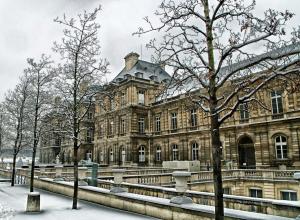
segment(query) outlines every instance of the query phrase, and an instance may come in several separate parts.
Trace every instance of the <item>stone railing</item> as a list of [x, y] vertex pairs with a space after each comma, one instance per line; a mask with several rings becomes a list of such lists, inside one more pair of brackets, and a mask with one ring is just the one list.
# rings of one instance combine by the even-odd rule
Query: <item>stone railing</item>
[[[258, 213], [277, 215], [286, 217], [290, 217], [295, 218], [300, 212], [300, 206], [299, 202], [284, 201], [271, 199], [253, 198], [249, 197], [241, 196], [228, 195], [224, 194], [224, 202], [225, 208], [230, 208], [245, 211], [254, 211]], [[143, 185], [139, 184], [134, 184], [123, 182], [120, 186], [130, 193], [141, 195], [150, 196], [161, 198], [170, 199], [179, 195], [179, 193], [173, 188], [169, 188], [158, 186]], [[213, 206], [214, 204], [214, 193], [202, 192], [188, 190], [185, 195], [192, 198], [193, 202], [197, 204]], [[110, 181], [98, 180], [98, 188], [112, 189], [114, 183]]]
[[[106, 206], [128, 211], [150, 216], [153, 217], [163, 219], [200, 219], [207, 220], [214, 219], [214, 207], [208, 205], [190, 204], [179, 205], [173, 203], [167, 198], [155, 196], [150, 196], [127, 192], [119, 193], [114, 193], [109, 190], [90, 186], [80, 186], [78, 192], [78, 198], [82, 200], [88, 201]], [[72, 196], [73, 192], [73, 186], [68, 183], [63, 181], [59, 182], [54, 182], [50, 179], [37, 179], [35, 182], [35, 187], [45, 190], [69, 196]], [[250, 216], [255, 216], [255, 219], [280, 220], [287, 220], [287, 218], [278, 216], [237, 210], [227, 208], [225, 211], [225, 220], [248, 220]], [[175, 189], [166, 189], [173, 193], [173, 195], [177, 195]], [[191, 193], [187, 191], [186, 195], [190, 197]], [[294, 217], [296, 215], [290, 211], [290, 215]], [[293, 207], [289, 209], [295, 208]], [[295, 211], [299, 211], [299, 209]]]
[[[300, 206], [299, 202], [283, 201], [271, 199], [252, 198], [243, 196], [224, 195], [224, 203], [226, 208], [228, 208], [245, 211], [255, 211], [259, 213], [276, 215], [288, 217], [296, 217], [300, 212]], [[149, 196], [164, 199], [169, 199], [181, 195], [173, 188], [169, 188], [158, 186], [145, 185], [141, 184], [128, 183], [125, 176], [122, 183], [119, 183], [119, 187], [124, 189], [128, 192], [137, 195]], [[192, 191], [190, 190], [185, 193], [185, 195], [192, 199], [195, 204], [213, 206], [214, 204], [214, 193]], [[28, 183], [29, 170], [25, 169], [17, 169], [17, 176], [23, 180], [25, 184]], [[259, 172], [250, 172], [243, 170], [233, 172], [236, 177], [247, 175], [251, 177], [260, 176]], [[114, 182], [105, 180], [99, 180], [97, 185], [99, 188], [110, 189], [114, 186]], [[0, 173], [1, 176], [10, 176], [12, 172], [2, 169], [1, 168]], [[274, 175], [283, 171], [277, 172], [269, 171], [267, 176]], [[36, 179], [37, 184], [44, 181], [42, 180], [45, 179], [40, 177]], [[287, 172], [284, 178], [289, 178], [290, 172]], [[167, 173], [163, 175], [170, 179]], [[84, 170], [85, 174], [85, 178], [87, 173], [86, 169]], [[51, 187], [46, 190], [53, 190]], [[233, 174], [229, 174], [231, 179]], [[157, 177], [157, 174], [152, 176]]]
[[[173, 186], [175, 182], [172, 176], [173, 170], [167, 169], [135, 169], [131, 170], [127, 170], [124, 174], [124, 181], [129, 183], [151, 185], [156, 185]], [[258, 179], [281, 180], [293, 180], [293, 173], [300, 171], [292, 170], [266, 170], [268, 169], [258, 170], [242, 169], [240, 170], [226, 170], [222, 171], [222, 176], [223, 180], [238, 179]], [[192, 172], [191, 176], [188, 180], [190, 184], [200, 184], [203, 182], [213, 182], [213, 175], [212, 171], [201, 171], [199, 172]], [[46, 167], [42, 166], [35, 169], [35, 175], [41, 177], [55, 178], [58, 172], [57, 167]], [[66, 180], [71, 181], [73, 178], [73, 167], [64, 167], [58, 166], [60, 170], [60, 176]], [[102, 180], [113, 180], [113, 176], [112, 169], [105, 169], [104, 171], [102, 170], [98, 171], [98, 178]], [[27, 168], [18, 168], [16, 174], [22, 176], [26, 176], [29, 169]], [[86, 176], [91, 176], [91, 171], [92, 170], [88, 169]]]

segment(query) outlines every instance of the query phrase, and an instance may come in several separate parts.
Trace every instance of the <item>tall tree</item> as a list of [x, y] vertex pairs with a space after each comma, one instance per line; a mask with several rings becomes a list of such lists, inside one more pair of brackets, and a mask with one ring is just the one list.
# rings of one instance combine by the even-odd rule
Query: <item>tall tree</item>
[[101, 8], [100, 6], [90, 13], [85, 11], [83, 14], [79, 14], [76, 19], [73, 18], [69, 19], [64, 15], [62, 19], [56, 18], [55, 21], [64, 26], [63, 37], [61, 43], [54, 43], [54, 50], [60, 54], [64, 63], [58, 66], [59, 77], [58, 77], [56, 82], [57, 88], [62, 99], [61, 111], [65, 113], [66, 128], [71, 128], [71, 130], [64, 130], [64, 136], [70, 137], [73, 141], [74, 184], [73, 201], [72, 209], [77, 209], [78, 187], [78, 150], [81, 145], [80, 131], [81, 127], [81, 123], [93, 103], [95, 91], [93, 85], [101, 84], [104, 74], [106, 73], [108, 64], [106, 60], [100, 58], [100, 48], [98, 36], [100, 25], [96, 22], [96, 18]]
[[10, 130], [10, 134], [6, 134], [14, 138], [13, 151], [13, 164], [11, 180], [11, 186], [14, 186], [15, 181], [16, 167], [16, 162], [17, 156], [22, 148], [28, 144], [28, 135], [29, 131], [28, 122], [29, 122], [28, 117], [28, 103], [30, 92], [30, 79], [26, 73], [20, 78], [20, 82], [13, 91], [9, 91], [6, 95], [5, 100], [3, 104], [3, 109], [4, 113], [7, 118], [6, 125], [7, 129]]
[[26, 71], [30, 79], [31, 87], [31, 96], [33, 111], [32, 119], [33, 127], [33, 137], [32, 160], [31, 168], [30, 187], [30, 192], [33, 192], [34, 178], [34, 170], [36, 157], [36, 153], [42, 130], [43, 126], [42, 120], [47, 113], [49, 105], [49, 101], [51, 97], [50, 94], [51, 84], [54, 77], [55, 73], [52, 69], [51, 64], [52, 62], [49, 57], [43, 54], [40, 59], [41, 60], [36, 61], [32, 58], [28, 58], [27, 62], [29, 66], [25, 71]]
[[147, 28], [140, 28], [136, 34], [140, 35], [150, 32], [156, 31], [163, 34], [162, 40], [152, 39], [147, 46], [155, 51], [157, 59], [166, 63], [174, 68], [173, 82], [179, 86], [192, 81], [196, 82], [192, 88], [194, 92], [198, 89], [197, 93], [193, 95], [193, 100], [210, 116], [210, 131], [212, 150], [215, 199], [215, 219], [223, 219], [224, 213], [221, 167], [221, 152], [220, 127], [224, 121], [233, 115], [241, 103], [256, 102], [263, 106], [261, 100], [257, 99], [256, 94], [259, 90], [264, 88], [275, 80], [287, 81], [293, 79], [289, 83], [290, 87], [296, 88], [295, 83], [299, 81], [299, 57], [293, 56], [300, 53], [299, 36], [299, 30], [294, 29], [291, 34], [287, 34], [286, 24], [294, 15], [288, 11], [280, 12], [272, 9], [268, 10], [261, 16], [255, 14], [255, 1], [233, 0], [189, 0], [183, 1], [163, 0], [155, 14], [159, 18], [159, 22], [155, 24], [146, 16]]

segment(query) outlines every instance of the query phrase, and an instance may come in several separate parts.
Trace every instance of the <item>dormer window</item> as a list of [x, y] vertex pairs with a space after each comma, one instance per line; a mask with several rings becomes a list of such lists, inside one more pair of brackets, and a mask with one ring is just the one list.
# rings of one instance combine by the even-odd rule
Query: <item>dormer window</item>
[[125, 74], [124, 77], [125, 79], [129, 79], [131, 75], [129, 74]]
[[154, 81], [157, 81], [158, 77], [154, 75], [151, 75], [149, 78]]
[[169, 79], [165, 79], [161, 81], [164, 83], [165, 84], [169, 83]]
[[143, 74], [144, 73], [138, 72], [134, 75], [138, 78], [143, 78]]

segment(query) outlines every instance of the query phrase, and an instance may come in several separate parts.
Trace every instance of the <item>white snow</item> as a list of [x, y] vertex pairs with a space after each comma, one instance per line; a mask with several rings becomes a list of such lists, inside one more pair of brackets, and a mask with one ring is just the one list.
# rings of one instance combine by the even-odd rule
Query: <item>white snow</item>
[[126, 220], [149, 219], [155, 219], [149, 217], [137, 214], [119, 210], [103, 206], [88, 202], [83, 201], [79, 201], [79, 210], [72, 210], [71, 208], [72, 202], [71, 198], [56, 194], [40, 190], [36, 190], [41, 193], [41, 208], [42, 212], [38, 214], [29, 214], [25, 212], [26, 202], [27, 196], [29, 189], [24, 186], [19, 186], [11, 187], [5, 183], [0, 183], [0, 219], [3, 220], [41, 220], [39, 219], [48, 220], [58, 219], [65, 220], [80, 220], [93, 219], [112, 220], [119, 219]]

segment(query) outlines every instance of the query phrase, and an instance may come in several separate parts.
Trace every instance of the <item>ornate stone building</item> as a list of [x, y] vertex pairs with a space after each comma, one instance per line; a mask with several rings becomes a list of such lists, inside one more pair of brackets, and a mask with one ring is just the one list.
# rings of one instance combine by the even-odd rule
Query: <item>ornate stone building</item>
[[[157, 99], [160, 90], [171, 78], [160, 65], [152, 64], [138, 59], [138, 54], [132, 53], [125, 57], [125, 67], [112, 82], [117, 84], [118, 91], [113, 98], [108, 98], [101, 102], [98, 102], [104, 98], [99, 98], [95, 110], [95, 136], [93, 156], [94, 161], [104, 165], [122, 165], [135, 164], [143, 166], [148, 165], [161, 165], [163, 161], [182, 160], [200, 160], [201, 169], [206, 170], [212, 164], [209, 125], [209, 119], [205, 113], [190, 103], [184, 94], [172, 95], [166, 99]], [[222, 154], [224, 165], [241, 168], [263, 168], [285, 166], [300, 167], [300, 93], [289, 94], [278, 85], [273, 83], [272, 89], [264, 89], [258, 94], [270, 108], [268, 110], [258, 107], [251, 107], [246, 104], [241, 105], [239, 110], [221, 127]]]
[[[125, 67], [111, 82], [112, 88], [108, 95], [99, 94], [96, 98], [94, 109], [89, 113], [89, 117], [84, 134], [87, 143], [81, 147], [81, 159], [86, 159], [92, 155], [92, 160], [103, 165], [128, 165], [151, 166], [161, 166], [163, 161], [190, 160], [199, 160], [202, 170], [208, 169], [212, 163], [209, 127], [209, 118], [203, 111], [191, 103], [186, 95], [177, 91], [165, 99], [161, 99], [161, 93], [171, 80], [171, 76], [164, 70], [164, 66], [147, 62], [139, 59], [139, 54], [131, 53], [125, 57]], [[224, 166], [239, 168], [250, 168], [289, 167], [300, 168], [300, 92], [288, 93], [278, 82], [256, 94], [269, 106], [269, 110], [250, 104], [242, 104], [237, 112], [221, 126], [222, 157]], [[41, 157], [43, 162], [52, 162], [54, 156], [59, 155], [62, 161], [70, 163], [72, 155], [72, 148], [67, 140], [62, 137], [59, 148], [52, 147], [48, 143], [42, 144]], [[58, 149], [48, 157], [48, 149]]]

